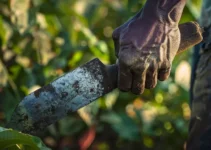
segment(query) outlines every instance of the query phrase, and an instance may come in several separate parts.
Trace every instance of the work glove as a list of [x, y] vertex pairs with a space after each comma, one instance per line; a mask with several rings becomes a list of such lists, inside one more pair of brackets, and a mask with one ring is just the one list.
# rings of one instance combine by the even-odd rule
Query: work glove
[[117, 28], [113, 33], [113, 37], [115, 48], [116, 55], [118, 59], [118, 88], [123, 91], [130, 91], [135, 94], [139, 94], [143, 93], [145, 88], [150, 89], [155, 87], [157, 83], [157, 78], [161, 81], [166, 80], [169, 76], [173, 59], [178, 52], [190, 47], [198, 43], [202, 40], [201, 29], [197, 23], [193, 22], [187, 23], [180, 26], [180, 29], [178, 24], [180, 20], [186, 1], [187, 0], [147, 0], [146, 4], [138, 14], [124, 24]]

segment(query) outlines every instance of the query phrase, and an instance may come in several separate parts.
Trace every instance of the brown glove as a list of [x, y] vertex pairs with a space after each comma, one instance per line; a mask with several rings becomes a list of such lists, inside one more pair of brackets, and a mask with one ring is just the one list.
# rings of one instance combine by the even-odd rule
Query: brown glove
[[170, 73], [171, 65], [174, 58], [177, 53], [185, 49], [198, 43], [202, 40], [202, 31], [197, 23], [192, 22], [184, 24], [178, 26], [179, 21], [181, 17], [186, 0], [147, 0], [146, 4], [140, 12], [133, 18], [115, 30], [113, 34], [113, 38], [115, 45], [116, 55], [118, 58], [118, 66], [119, 70], [118, 79], [118, 88], [123, 91], [130, 91], [135, 94], [139, 94], [143, 93], [145, 87], [149, 89], [155, 87], [157, 83], [157, 79], [162, 81], [167, 79]]

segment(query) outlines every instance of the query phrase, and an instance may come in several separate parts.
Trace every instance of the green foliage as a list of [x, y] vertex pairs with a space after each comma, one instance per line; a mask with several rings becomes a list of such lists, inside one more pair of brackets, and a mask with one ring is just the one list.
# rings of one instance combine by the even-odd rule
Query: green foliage
[[[114, 64], [116, 60], [113, 43], [111, 36], [113, 30], [138, 12], [143, 5], [145, 0], [67, 0], [0, 0], [0, 93], [0, 125], [3, 126], [8, 122], [15, 107], [25, 95], [46, 84], [65, 73], [96, 57], [100, 58], [105, 64]], [[76, 149], [79, 147], [89, 147], [89, 149], [141, 149], [146, 150], [150, 149], [161, 150], [165, 149], [172, 150], [182, 149], [186, 140], [188, 124], [190, 113], [188, 104], [189, 74], [188, 68], [191, 61], [190, 56], [192, 51], [187, 51], [176, 58], [173, 64], [170, 78], [164, 82], [159, 82], [156, 88], [152, 90], [147, 90], [140, 96], [135, 96], [129, 93], [122, 93], [117, 90], [111, 93], [77, 112], [72, 114], [46, 129], [40, 136], [47, 146], [53, 149]], [[195, 20], [199, 17], [200, 11], [201, 0], [188, 0], [181, 22]], [[7, 130], [2, 132], [12, 136], [17, 134], [18, 139], [23, 141], [27, 140], [34, 141], [32, 137], [26, 139], [26, 135], [11, 130]], [[187, 72], [184, 72], [184, 67]]]
[[120, 137], [130, 140], [138, 140], [140, 139], [139, 130], [138, 126], [137, 126], [134, 122], [128, 115], [124, 114], [115, 114], [117, 113], [109, 112], [111, 113], [104, 114], [101, 116], [101, 120], [108, 124], [118, 133]]
[[24, 134], [10, 129], [7, 129], [0, 127], [0, 149], [7, 150], [41, 150], [39, 149], [45, 150], [49, 150], [48, 148], [44, 146], [44, 145], [40, 140], [39, 138]]

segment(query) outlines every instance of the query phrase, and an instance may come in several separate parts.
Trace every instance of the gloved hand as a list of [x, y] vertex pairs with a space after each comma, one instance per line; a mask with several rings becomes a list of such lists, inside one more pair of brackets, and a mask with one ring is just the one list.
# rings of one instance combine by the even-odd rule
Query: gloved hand
[[186, 0], [148, 0], [143, 8], [137, 15], [127, 22], [118, 28], [113, 32], [113, 38], [115, 46], [116, 55], [118, 59], [118, 67], [119, 71], [118, 78], [118, 88], [123, 91], [130, 91], [135, 94], [140, 94], [144, 92], [144, 88], [150, 89], [155, 87], [157, 83], [157, 79], [163, 81], [167, 79], [170, 73], [171, 67], [172, 62], [181, 44], [181, 36], [178, 24], [181, 17]]

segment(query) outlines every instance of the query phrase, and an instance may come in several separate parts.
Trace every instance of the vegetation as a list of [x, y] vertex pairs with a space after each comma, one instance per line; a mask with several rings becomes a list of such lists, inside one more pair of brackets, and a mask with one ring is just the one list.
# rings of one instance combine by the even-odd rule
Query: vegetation
[[[43, 86], [64, 73], [68, 72], [90, 60], [97, 57], [106, 64], [114, 64], [116, 60], [113, 43], [111, 36], [113, 30], [135, 14], [144, 4], [145, 0], [61, 0], [1, 0], [0, 3], [0, 126], [4, 127], [9, 120], [15, 107], [21, 100], [26, 95], [38, 88]], [[45, 145], [52, 149], [58, 149], [62, 150], [69, 149], [112, 150], [116, 149], [127, 150], [131, 149], [154, 150], [177, 150], [183, 148], [187, 137], [188, 127], [190, 112], [188, 101], [191, 55], [191, 51], [188, 51], [176, 57], [172, 67], [171, 77], [166, 82], [159, 82], [156, 88], [152, 90], [146, 90], [141, 96], [136, 96], [130, 93], [124, 93], [117, 90], [101, 98], [95, 102], [81, 109], [77, 113], [72, 113], [55, 124], [46, 129], [40, 136]], [[196, 20], [199, 16], [201, 0], [188, 0], [181, 22]], [[14, 135], [18, 137], [20, 141], [13, 140], [16, 149], [24, 149], [26, 135], [10, 130], [0, 128], [0, 147], [12, 139], [5, 139], [4, 135]], [[44, 149], [39, 147], [39, 140], [32, 140], [37, 137], [30, 137], [30, 147]]]

